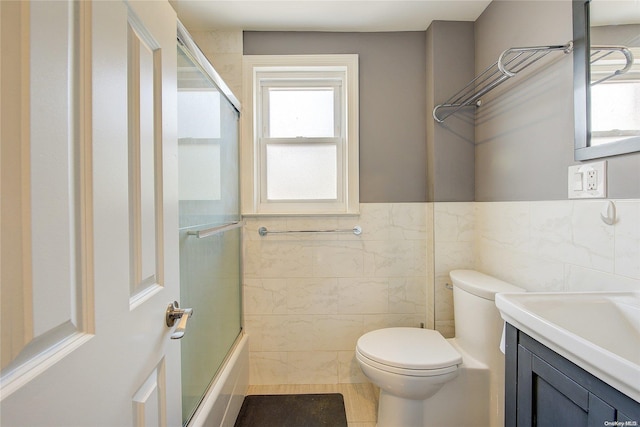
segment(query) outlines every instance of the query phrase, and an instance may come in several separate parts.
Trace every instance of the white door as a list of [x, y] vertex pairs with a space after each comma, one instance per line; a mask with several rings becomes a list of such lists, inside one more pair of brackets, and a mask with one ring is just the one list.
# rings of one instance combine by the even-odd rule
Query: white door
[[180, 426], [180, 340], [170, 340], [171, 329], [165, 325], [165, 308], [179, 296], [177, 198], [176, 85], [176, 16], [167, 1], [4, 1], [0, 1], [1, 82], [2, 182], [2, 315], [0, 424], [4, 426]]

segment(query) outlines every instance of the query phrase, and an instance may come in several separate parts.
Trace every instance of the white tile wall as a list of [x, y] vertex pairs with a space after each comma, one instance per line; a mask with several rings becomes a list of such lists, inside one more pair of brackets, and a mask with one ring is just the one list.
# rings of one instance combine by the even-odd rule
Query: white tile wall
[[[432, 242], [430, 205], [424, 203], [401, 204], [362, 204], [360, 217], [248, 218], [244, 235], [244, 300], [245, 328], [250, 337], [251, 384], [318, 384], [364, 382], [364, 378], [354, 358], [355, 341], [366, 331], [389, 326], [416, 326], [426, 321], [427, 301], [427, 277], [432, 276], [427, 259], [427, 242]], [[362, 235], [344, 234], [271, 234], [261, 238], [256, 230], [262, 226], [275, 230], [351, 228], [359, 224], [363, 230]]]
[[620, 201], [616, 203], [618, 221], [615, 225], [614, 232], [614, 273], [617, 275], [630, 278], [640, 279], [640, 202], [636, 201]]
[[454, 336], [452, 295], [443, 285], [449, 280], [448, 271], [457, 268], [474, 268], [532, 291], [583, 291], [617, 289], [640, 289], [640, 200], [616, 200], [617, 220], [613, 226], [605, 224], [599, 217], [605, 202], [601, 200], [567, 201], [443, 203], [435, 203], [434, 210], [435, 328], [446, 336]]
[[[640, 200], [615, 200], [618, 216], [614, 226], [607, 226], [599, 217], [604, 201], [573, 201], [382, 204], [362, 204], [360, 217], [330, 218], [248, 218], [245, 232], [244, 295], [245, 327], [250, 336], [251, 384], [297, 384], [365, 382], [354, 356], [355, 342], [364, 332], [390, 326], [416, 326], [423, 321], [448, 336], [454, 336], [452, 293], [444, 287], [451, 269], [473, 268], [533, 291], [583, 291], [613, 289], [640, 289]], [[260, 237], [256, 231], [261, 225], [273, 230], [350, 228], [357, 224], [363, 227], [363, 234], [276, 234]]]
[[613, 289], [640, 289], [640, 200], [616, 200], [617, 220], [614, 225], [607, 225], [600, 219], [600, 213], [605, 204], [604, 200], [572, 200], [566, 201], [492, 203], [475, 203], [476, 216], [478, 225], [476, 243], [476, 268], [482, 271], [533, 291], [583, 291]]

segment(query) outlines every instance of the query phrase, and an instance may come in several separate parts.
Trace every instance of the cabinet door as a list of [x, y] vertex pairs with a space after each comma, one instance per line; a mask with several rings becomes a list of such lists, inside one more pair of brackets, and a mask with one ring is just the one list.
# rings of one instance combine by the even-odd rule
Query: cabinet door
[[518, 388], [517, 392], [518, 416], [518, 426], [557, 426], [561, 425], [584, 426], [602, 426], [607, 421], [615, 420], [615, 409], [594, 395], [567, 376], [522, 346], [518, 346]]

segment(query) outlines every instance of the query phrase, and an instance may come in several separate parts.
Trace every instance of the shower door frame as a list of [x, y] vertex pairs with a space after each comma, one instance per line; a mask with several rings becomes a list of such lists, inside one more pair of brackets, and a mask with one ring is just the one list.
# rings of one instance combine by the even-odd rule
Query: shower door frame
[[[213, 374], [198, 403], [190, 412], [185, 419], [183, 414], [183, 421], [186, 425], [190, 424], [193, 417], [197, 414], [202, 403], [216, 383], [231, 355], [238, 345], [243, 336], [242, 289], [242, 235], [244, 223], [241, 217], [239, 202], [239, 170], [238, 168], [237, 183], [237, 209], [233, 215], [237, 216], [233, 221], [222, 224], [202, 224], [184, 227], [180, 224], [181, 256], [182, 261], [182, 242], [192, 242], [207, 239], [200, 242], [205, 242], [209, 239], [218, 239], [218, 244], [224, 244], [225, 234], [237, 228], [238, 232], [237, 248], [238, 264], [238, 312], [239, 328], [235, 337], [229, 348], [225, 348], [226, 354]], [[237, 115], [237, 151], [239, 155], [240, 128], [239, 123], [241, 107], [240, 103], [233, 93], [197, 46], [184, 26], [178, 20], [178, 48], [203, 74], [229, 103]], [[237, 166], [239, 169], [239, 157], [237, 158]], [[183, 366], [183, 382], [185, 381]], [[181, 269], [184, 267], [181, 260]], [[198, 315], [194, 310], [194, 316]], [[220, 158], [222, 158], [222, 148]], [[181, 287], [186, 285], [181, 283]]]

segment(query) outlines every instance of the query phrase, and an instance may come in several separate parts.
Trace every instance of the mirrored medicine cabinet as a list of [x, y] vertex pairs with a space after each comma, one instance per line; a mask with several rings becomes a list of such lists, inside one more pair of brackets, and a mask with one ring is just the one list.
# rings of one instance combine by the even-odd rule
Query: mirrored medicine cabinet
[[640, 1], [582, 0], [575, 0], [573, 4], [574, 59], [575, 160], [586, 160], [640, 151]]

